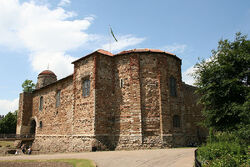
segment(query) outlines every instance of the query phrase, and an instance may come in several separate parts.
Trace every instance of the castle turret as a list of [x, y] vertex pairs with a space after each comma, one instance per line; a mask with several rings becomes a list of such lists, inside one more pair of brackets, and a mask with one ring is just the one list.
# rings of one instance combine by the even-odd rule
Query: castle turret
[[48, 85], [57, 81], [57, 76], [54, 74], [55, 73], [49, 70], [45, 70], [41, 72], [38, 76], [36, 87], [36, 89], [38, 89]]

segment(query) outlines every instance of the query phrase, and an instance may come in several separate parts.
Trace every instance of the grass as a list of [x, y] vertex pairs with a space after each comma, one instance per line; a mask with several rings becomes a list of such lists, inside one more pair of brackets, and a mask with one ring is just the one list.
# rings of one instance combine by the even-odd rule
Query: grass
[[[70, 164], [74, 166], [72, 167], [95, 167], [95, 165], [93, 161], [85, 159], [52, 159], [50, 160], [13, 160], [13, 161], [11, 160], [11, 162], [65, 162]], [[6, 160], [6, 161], [10, 162], [10, 160]], [[0, 161], [0, 162], [4, 162], [5, 160], [3, 161]]]
[[0, 146], [4, 148], [9, 145], [11, 149], [12, 148], [14, 147], [14, 141], [0, 141]]
[[6, 155], [5, 154], [6, 150], [11, 149], [15, 149], [14, 145], [14, 141], [0, 141], [0, 156]]
[[93, 161], [85, 159], [57, 159], [55, 160], [50, 160], [48, 161], [59, 162], [65, 162], [69, 163], [73, 165], [73, 167], [95, 167], [94, 163], [93, 162]]

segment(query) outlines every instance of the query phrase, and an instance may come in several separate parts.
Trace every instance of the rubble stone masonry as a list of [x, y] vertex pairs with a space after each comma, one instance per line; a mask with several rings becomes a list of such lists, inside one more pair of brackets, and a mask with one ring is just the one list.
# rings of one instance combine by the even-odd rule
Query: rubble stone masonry
[[[35, 138], [32, 145], [33, 149], [42, 152], [75, 152], [84, 151], [107, 150], [137, 149], [148, 148], [164, 148], [188, 145], [192, 143], [199, 142], [206, 134], [206, 130], [198, 127], [197, 123], [202, 120], [201, 111], [201, 106], [196, 104], [199, 95], [194, 95], [195, 87], [182, 83], [181, 72], [181, 60], [173, 54], [158, 50], [142, 49], [134, 49], [136, 50], [125, 51], [115, 55], [103, 50], [98, 50], [88, 55], [73, 62], [74, 66], [74, 73], [66, 78], [46, 84], [42, 83], [48, 78], [55, 78], [54, 73], [43, 75], [43, 72], [39, 74], [39, 85], [46, 85], [38, 88], [31, 93], [21, 93], [19, 101], [19, 109], [17, 125], [17, 134], [22, 134], [35, 133]], [[170, 77], [174, 78], [176, 92], [176, 96], [171, 96], [171, 92]], [[89, 88], [85, 90], [88, 86], [84, 85], [84, 81], [89, 81]]]

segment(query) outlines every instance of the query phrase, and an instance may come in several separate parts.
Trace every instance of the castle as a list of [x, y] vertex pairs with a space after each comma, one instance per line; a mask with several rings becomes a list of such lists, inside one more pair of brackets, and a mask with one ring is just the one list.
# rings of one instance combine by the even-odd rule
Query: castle
[[42, 152], [70, 152], [104, 150], [138, 149], [149, 148], [164, 148], [182, 146], [197, 142], [206, 135], [206, 131], [196, 124], [202, 120], [201, 111], [201, 106], [197, 104], [198, 95], [194, 95], [195, 87], [182, 83], [181, 70], [181, 59], [173, 54], [159, 50], [153, 49], [136, 49], [132, 50], [124, 51], [114, 55], [106, 50], [98, 50], [83, 57], [73, 62], [74, 68], [73, 74], [59, 80], [53, 72], [49, 70], [45, 70], [38, 75], [36, 89], [31, 93], [20, 93], [19, 108], [17, 124], [17, 134], [36, 134], [32, 145], [33, 149]]

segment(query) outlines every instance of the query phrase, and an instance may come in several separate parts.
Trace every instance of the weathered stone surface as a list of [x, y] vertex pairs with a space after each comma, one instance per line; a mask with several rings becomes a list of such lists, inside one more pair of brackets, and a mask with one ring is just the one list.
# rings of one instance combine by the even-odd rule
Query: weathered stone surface
[[[103, 150], [113, 150], [151, 148], [159, 148], [181, 146], [199, 142], [206, 134], [206, 131], [196, 125], [202, 119], [201, 112], [201, 106], [195, 105], [198, 97], [194, 92], [195, 88], [182, 82], [181, 73], [181, 60], [175, 56], [158, 50], [145, 50], [135, 51], [133, 50], [114, 55], [105, 51], [97, 51], [82, 58], [74, 62], [74, 74], [36, 90], [30, 94], [23, 93], [20, 96], [17, 131], [18, 134], [25, 134], [29, 133], [32, 126], [32, 121], [36, 123], [36, 128], [35, 139], [33, 143], [33, 149], [42, 152], [71, 152]], [[170, 96], [170, 77], [175, 78], [176, 84], [176, 96]], [[88, 96], [83, 96], [83, 81], [87, 79], [91, 82]], [[177, 114], [180, 126], [174, 127], [173, 117]], [[60, 91], [60, 105], [56, 106], [57, 93]], [[40, 97], [43, 97], [43, 108], [39, 109]]]
[[52, 71], [48, 70], [45, 70], [39, 74], [37, 80], [36, 89], [39, 89], [43, 87], [51, 84], [57, 81], [57, 77]]

